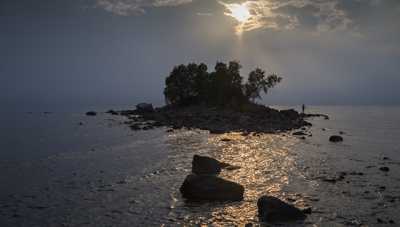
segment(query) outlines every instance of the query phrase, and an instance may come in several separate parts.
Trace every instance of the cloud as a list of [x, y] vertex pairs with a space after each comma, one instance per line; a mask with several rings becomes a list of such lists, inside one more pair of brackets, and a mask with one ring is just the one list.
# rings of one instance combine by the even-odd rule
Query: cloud
[[134, 15], [139, 15], [145, 13], [145, 8], [156, 7], [161, 7], [176, 6], [184, 4], [191, 3], [193, 0], [96, 0], [96, 6], [102, 8], [107, 11], [115, 14], [123, 16]]
[[[355, 0], [250, 0], [242, 2], [249, 10], [252, 16], [246, 21], [237, 26], [244, 31], [250, 31], [256, 29], [263, 28], [281, 30], [290, 30], [298, 28], [305, 29], [312, 31], [325, 31], [341, 29], [346, 29], [352, 22], [347, 15], [345, 10], [338, 7], [339, 2], [346, 1], [359, 1]], [[228, 9], [232, 3], [221, 3]]]
[[209, 17], [214, 15], [211, 13], [207, 13], [199, 12], [195, 15], [200, 16], [202, 16]]

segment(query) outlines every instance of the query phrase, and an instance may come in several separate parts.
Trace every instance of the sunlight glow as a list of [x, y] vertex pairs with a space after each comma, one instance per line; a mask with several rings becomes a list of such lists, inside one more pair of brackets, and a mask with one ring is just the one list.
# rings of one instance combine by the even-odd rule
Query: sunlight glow
[[245, 23], [251, 16], [250, 12], [246, 5], [244, 4], [230, 4], [225, 6], [227, 6], [228, 13], [227, 11], [225, 14], [234, 18], [239, 22], [241, 23]]
[[225, 3], [221, 1], [220, 0], [220, 4], [222, 4], [225, 8], [225, 12], [223, 13], [227, 16], [234, 18], [236, 20], [237, 24], [235, 28], [236, 32], [237, 35], [241, 36], [244, 31], [247, 31], [255, 29], [262, 26], [259, 20], [260, 9], [258, 5], [259, 4], [252, 1], [248, 1], [238, 4], [240, 3]]

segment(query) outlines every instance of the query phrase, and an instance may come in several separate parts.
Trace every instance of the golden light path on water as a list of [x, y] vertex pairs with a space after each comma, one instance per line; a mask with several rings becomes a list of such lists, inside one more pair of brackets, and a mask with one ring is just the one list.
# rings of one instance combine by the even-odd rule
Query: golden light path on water
[[[236, 182], [244, 186], [245, 190], [244, 200], [240, 202], [213, 204], [200, 204], [184, 205], [185, 207], [190, 206], [190, 212], [185, 213], [181, 224], [191, 226], [191, 225], [208, 226], [231, 226], [229, 225], [243, 226], [247, 223], [258, 223], [256, 202], [258, 198], [264, 195], [270, 195], [282, 198], [292, 197], [285, 194], [283, 188], [290, 183], [290, 173], [297, 172], [294, 158], [290, 152], [291, 148], [297, 141], [287, 135], [257, 134], [243, 135], [240, 133], [226, 133], [221, 135], [209, 135], [206, 143], [214, 149], [200, 154], [211, 156], [221, 161], [236, 166], [240, 166], [240, 169], [232, 170], [225, 170], [221, 172], [220, 177], [232, 181]], [[296, 201], [296, 205], [300, 207], [304, 206], [301, 199]]]
[[[243, 136], [238, 133], [233, 133], [211, 138], [209, 142], [217, 144], [221, 149], [221, 153], [215, 156], [224, 162], [237, 166], [242, 167], [235, 171], [225, 171], [221, 173], [221, 177], [237, 182], [245, 187], [245, 198], [243, 203], [233, 205], [229, 205], [221, 209], [216, 209], [213, 213], [216, 219], [220, 218], [224, 220], [231, 220], [237, 223], [245, 224], [257, 216], [257, 210], [256, 203], [259, 197], [266, 194], [273, 195], [279, 195], [284, 185], [288, 184], [288, 174], [285, 172], [293, 166], [293, 161], [288, 154], [288, 149], [289, 143], [283, 146], [278, 146], [277, 141], [288, 142], [285, 137], [274, 135], [266, 135], [260, 134], [256, 136]], [[231, 139], [232, 142], [228, 144], [221, 142], [221, 137]]]

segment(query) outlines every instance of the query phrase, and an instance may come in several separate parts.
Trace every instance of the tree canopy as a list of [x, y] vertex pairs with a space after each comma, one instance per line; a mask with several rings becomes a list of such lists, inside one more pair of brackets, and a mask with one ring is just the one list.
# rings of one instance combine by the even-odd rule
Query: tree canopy
[[166, 85], [164, 92], [167, 104], [182, 106], [196, 104], [203, 104], [215, 106], [234, 106], [253, 102], [257, 99], [261, 99], [261, 92], [268, 93], [268, 90], [277, 85], [283, 79], [276, 74], [271, 74], [267, 76], [265, 71], [259, 68], [250, 72], [246, 83], [243, 83], [243, 78], [240, 74], [241, 64], [236, 61], [232, 61], [227, 64], [222, 62], [217, 62], [212, 72], [208, 72], [208, 68], [206, 64], [202, 63], [201, 64], [191, 63], [187, 65], [183, 65], [175, 66], [170, 74], [166, 79]]

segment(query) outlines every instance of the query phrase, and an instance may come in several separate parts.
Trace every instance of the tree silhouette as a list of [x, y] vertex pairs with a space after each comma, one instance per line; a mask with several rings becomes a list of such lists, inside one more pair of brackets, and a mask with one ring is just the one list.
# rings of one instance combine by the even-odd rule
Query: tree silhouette
[[245, 94], [247, 98], [253, 101], [258, 98], [261, 98], [260, 93], [262, 91], [266, 94], [267, 94], [269, 89], [272, 88], [282, 80], [282, 78], [277, 76], [276, 74], [272, 74], [267, 77], [266, 78], [265, 71], [259, 68], [254, 69], [256, 70], [250, 72], [248, 79], [248, 81], [245, 85]]
[[222, 62], [217, 62], [212, 73], [207, 72], [208, 67], [203, 63], [199, 64], [193, 63], [186, 65], [175, 66], [170, 74], [166, 79], [166, 86], [164, 92], [167, 104], [182, 106], [196, 104], [204, 104], [214, 106], [235, 106], [249, 103], [257, 98], [261, 98], [260, 92], [268, 93], [268, 90], [280, 82], [282, 78], [275, 74], [271, 74], [267, 78], [264, 71], [258, 68], [250, 73], [246, 84], [242, 83], [243, 79], [240, 73], [241, 66], [239, 62], [235, 61], [231, 61], [228, 65]]

